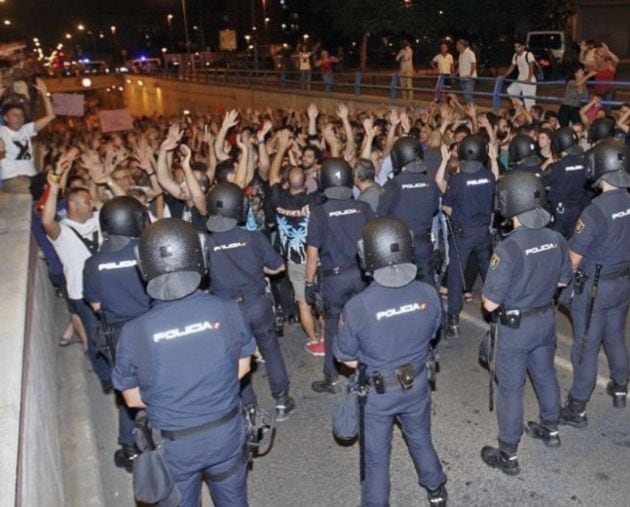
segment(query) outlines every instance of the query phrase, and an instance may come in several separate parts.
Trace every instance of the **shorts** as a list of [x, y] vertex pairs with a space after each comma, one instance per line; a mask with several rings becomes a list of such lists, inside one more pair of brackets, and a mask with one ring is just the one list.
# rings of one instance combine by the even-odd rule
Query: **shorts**
[[306, 264], [299, 264], [288, 261], [287, 264], [287, 268], [288, 276], [293, 288], [295, 301], [305, 301], [305, 280]]

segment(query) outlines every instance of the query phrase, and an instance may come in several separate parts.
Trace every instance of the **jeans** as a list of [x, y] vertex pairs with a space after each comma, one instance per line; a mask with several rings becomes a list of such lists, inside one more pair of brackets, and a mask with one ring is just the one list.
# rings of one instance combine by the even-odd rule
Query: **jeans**
[[473, 94], [475, 85], [475, 79], [471, 78], [460, 78], [460, 85], [464, 93], [463, 95], [465, 100], [466, 104], [474, 104], [474, 98]]

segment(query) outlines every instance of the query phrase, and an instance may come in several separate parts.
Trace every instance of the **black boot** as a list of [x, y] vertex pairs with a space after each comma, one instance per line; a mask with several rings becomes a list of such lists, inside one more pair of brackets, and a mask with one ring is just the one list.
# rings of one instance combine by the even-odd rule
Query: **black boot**
[[459, 315], [447, 315], [447, 338], [459, 338]]
[[627, 393], [627, 384], [623, 385], [616, 384], [612, 379], [607, 386], [607, 392], [613, 399], [613, 406], [616, 408], [625, 408], [626, 404]]
[[132, 444], [123, 444], [120, 449], [116, 450], [114, 454], [114, 459], [115, 465], [119, 468], [124, 468], [127, 472], [131, 473], [133, 468], [133, 460], [138, 456], [138, 450], [136, 446]]
[[488, 446], [483, 447], [481, 451], [481, 458], [485, 464], [493, 468], [496, 468], [508, 475], [514, 476], [520, 473], [519, 463], [517, 457], [517, 444], [506, 444], [500, 441], [499, 442], [499, 448]]
[[427, 488], [429, 504], [432, 507], [446, 507], [447, 503], [448, 494], [444, 483], [437, 488], [433, 490]]
[[542, 421], [540, 423], [533, 421], [529, 421], [524, 428], [525, 433], [532, 438], [542, 440], [545, 445], [552, 448], [559, 447], [561, 443], [558, 430], [557, 423], [546, 423]]
[[286, 391], [274, 396], [275, 400], [275, 419], [277, 422], [281, 422], [285, 421], [289, 418], [289, 414], [295, 410], [296, 406], [295, 401]]
[[585, 410], [586, 406], [586, 401], [579, 401], [574, 399], [569, 395], [567, 402], [561, 410], [559, 418], [559, 424], [563, 424], [572, 426], [576, 428], [584, 428], [588, 425], [588, 421]]
[[340, 388], [338, 380], [338, 377], [334, 377], [326, 375], [323, 380], [315, 381], [311, 384], [312, 390], [318, 393], [326, 393], [335, 394], [339, 392]]

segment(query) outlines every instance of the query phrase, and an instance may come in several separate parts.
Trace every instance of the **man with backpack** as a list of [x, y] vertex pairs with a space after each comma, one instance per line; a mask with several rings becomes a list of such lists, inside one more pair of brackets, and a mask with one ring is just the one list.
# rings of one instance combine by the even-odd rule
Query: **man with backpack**
[[502, 76], [505, 80], [518, 67], [518, 73], [517, 80], [509, 85], [506, 92], [512, 97], [516, 97], [516, 100], [522, 100], [527, 111], [535, 104], [536, 86], [537, 79], [536, 74], [537, 63], [534, 56], [531, 52], [526, 50], [525, 42], [521, 39], [517, 39], [514, 44], [515, 53], [512, 58], [510, 67]]

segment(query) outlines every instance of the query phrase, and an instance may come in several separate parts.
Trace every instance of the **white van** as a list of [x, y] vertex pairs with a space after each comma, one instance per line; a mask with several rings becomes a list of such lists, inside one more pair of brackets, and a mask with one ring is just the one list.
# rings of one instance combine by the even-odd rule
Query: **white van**
[[555, 63], [562, 62], [567, 50], [567, 43], [564, 31], [531, 31], [527, 33], [526, 46], [539, 58], [542, 56], [553, 56]]

